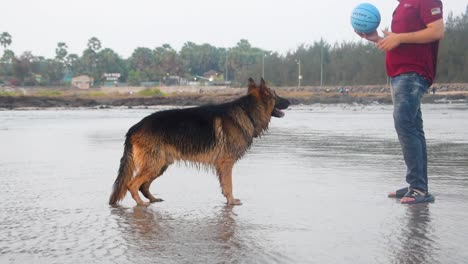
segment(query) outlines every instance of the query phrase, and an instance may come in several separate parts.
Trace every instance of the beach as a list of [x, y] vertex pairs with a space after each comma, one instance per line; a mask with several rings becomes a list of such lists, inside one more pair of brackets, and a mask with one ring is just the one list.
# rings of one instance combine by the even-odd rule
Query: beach
[[[165, 86], [161, 87], [98, 87], [85, 90], [65, 88], [38, 87], [34, 88], [16, 87], [6, 87], [0, 88], [0, 109], [6, 110], [13, 109], [71, 108], [84, 107], [98, 108], [121, 107], [132, 107], [166, 105], [176, 105], [183, 106], [222, 103], [238, 98], [246, 93], [246, 88], [237, 88], [213, 86]], [[330, 104], [391, 104], [391, 97], [390, 88], [386, 85], [367, 85], [363, 86], [335, 86], [313, 87], [272, 87], [280, 95], [289, 99], [293, 105]], [[423, 103], [444, 103], [468, 100], [468, 84], [433, 84], [436, 88], [435, 93], [431, 90], [423, 98]]]
[[422, 104], [428, 148], [430, 191], [436, 198], [435, 203], [407, 206], [387, 197], [386, 193], [404, 185], [405, 168], [398, 140], [393, 128], [391, 105], [332, 105], [292, 105], [283, 118], [272, 118], [268, 132], [260, 138], [255, 139], [250, 150], [233, 168], [233, 192], [244, 204], [240, 206], [227, 206], [214, 173], [180, 163], [172, 164], [165, 174], [152, 184], [150, 191], [165, 201], [147, 206], [137, 206], [129, 194], [118, 207], [108, 206], [108, 199], [117, 173], [126, 131], [134, 124], [154, 111], [174, 108], [170, 106], [155, 106], [148, 109], [123, 107], [107, 109], [75, 108], [71, 109], [13, 110], [0, 112], [0, 171], [2, 190], [0, 194], [0, 263], [305, 263], [468, 263], [468, 255], [465, 246], [467, 242], [468, 192], [468, 141], [467, 136], [468, 108], [466, 103]]

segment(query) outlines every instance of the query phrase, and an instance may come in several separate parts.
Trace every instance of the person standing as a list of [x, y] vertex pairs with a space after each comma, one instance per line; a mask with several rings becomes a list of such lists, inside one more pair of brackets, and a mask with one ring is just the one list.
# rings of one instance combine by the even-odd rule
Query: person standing
[[409, 186], [390, 193], [389, 197], [401, 198], [401, 203], [406, 204], [432, 202], [435, 198], [429, 193], [427, 171], [427, 155], [425, 134], [423, 128], [423, 121], [421, 109], [421, 97], [428, 91], [434, 80], [436, 72], [439, 41], [444, 37], [443, 6], [441, 0], [399, 0], [399, 3], [393, 14], [391, 25], [391, 31], [383, 30], [383, 38], [375, 31], [368, 34], [356, 32], [361, 37], [376, 43], [377, 47], [386, 53], [386, 70], [390, 79], [394, 109], [393, 114], [394, 124], [402, 150], [407, 169], [406, 180]]

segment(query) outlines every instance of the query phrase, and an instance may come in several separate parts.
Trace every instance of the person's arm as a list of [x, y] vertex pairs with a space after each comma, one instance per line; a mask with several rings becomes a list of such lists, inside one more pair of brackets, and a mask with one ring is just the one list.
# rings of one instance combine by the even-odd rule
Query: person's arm
[[428, 43], [442, 39], [444, 35], [444, 24], [443, 19], [439, 19], [435, 21], [430, 23], [429, 23], [425, 29], [419, 31], [407, 33], [394, 33], [386, 31], [383, 31], [385, 36], [377, 41], [377, 47], [384, 51], [388, 51], [393, 49], [399, 45], [403, 43], [412, 43], [419, 44]]

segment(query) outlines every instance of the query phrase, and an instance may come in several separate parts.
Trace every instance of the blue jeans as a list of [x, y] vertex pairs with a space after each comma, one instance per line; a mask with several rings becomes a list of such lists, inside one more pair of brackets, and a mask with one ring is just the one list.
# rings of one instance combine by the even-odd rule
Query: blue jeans
[[407, 168], [406, 180], [410, 187], [427, 192], [428, 190], [427, 163], [427, 158], [426, 141], [423, 127], [423, 123], [421, 109], [421, 99], [423, 95], [429, 89], [429, 84], [425, 78], [415, 73], [405, 73], [392, 78], [391, 79], [392, 98], [394, 106], [394, 110], [393, 114], [394, 120], [394, 125], [397, 133]]

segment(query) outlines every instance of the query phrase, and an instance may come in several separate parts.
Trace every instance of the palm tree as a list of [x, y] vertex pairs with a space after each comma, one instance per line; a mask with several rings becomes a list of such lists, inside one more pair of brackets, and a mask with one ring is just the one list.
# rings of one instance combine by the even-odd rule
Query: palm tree
[[2, 32], [0, 35], [0, 46], [1, 44], [4, 48], [5, 51], [6, 49], [6, 47], [10, 45], [11, 45], [12, 41], [12, 39], [11, 35], [7, 32]]
[[65, 57], [66, 57], [68, 53], [67, 48], [68, 48], [67, 44], [63, 42], [59, 42], [55, 51], [56, 53], [56, 60], [57, 60], [63, 63], [65, 61]]
[[92, 37], [92, 38], [88, 40], [88, 44], [87, 45], [89, 49], [90, 49], [96, 53], [97, 52], [101, 49], [101, 44], [100, 40], [95, 37]]
[[101, 49], [101, 43], [99, 39], [95, 37], [93, 37], [88, 40], [88, 49], [84, 51], [83, 56], [84, 58], [85, 54], [88, 54], [89, 58], [89, 60], [88, 65], [90, 73], [96, 82], [100, 78], [97, 75], [96, 69], [98, 65], [98, 55], [100, 54], [96, 53]]

